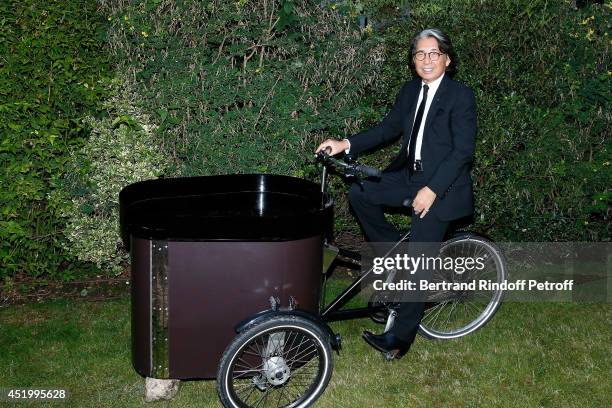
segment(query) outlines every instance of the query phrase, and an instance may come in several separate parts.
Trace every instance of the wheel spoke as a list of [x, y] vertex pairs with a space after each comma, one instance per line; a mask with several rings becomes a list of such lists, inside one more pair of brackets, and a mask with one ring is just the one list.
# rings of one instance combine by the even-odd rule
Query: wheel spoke
[[[319, 337], [313, 335], [313, 329], [305, 330], [295, 326], [295, 319], [281, 318], [288, 321], [288, 326], [270, 328], [259, 333], [250, 335], [248, 344], [238, 348], [232, 359], [231, 369], [229, 378], [228, 391], [231, 399], [239, 406], [247, 406], [255, 408], [277, 407], [301, 404], [316, 391], [317, 395], [324, 389], [319, 384], [328, 382], [330, 373], [323, 362], [323, 353], [329, 355], [329, 345], [321, 347], [325, 342]], [[226, 382], [220, 380], [220, 391], [223, 396]], [[310, 328], [313, 323], [307, 323]]]
[[466, 302], [466, 304], [468, 307], [469, 310], [470, 308], [475, 311], [476, 316], [480, 315], [481, 311], [474, 305], [470, 302]]
[[263, 393], [259, 400], [257, 402], [254, 406], [254, 408], [257, 408], [262, 401], [267, 397], [269, 388], [267, 388]]
[[442, 303], [437, 303], [435, 306], [429, 309], [425, 312], [425, 317], [422, 319], [425, 320], [425, 318], [429, 316], [437, 309], [441, 307], [442, 307]]
[[247, 369], [254, 368], [258, 368], [263, 366], [263, 363], [257, 366], [258, 367], [253, 367], [253, 365], [248, 363], [241, 358], [240, 358], [237, 360], [241, 362], [245, 365], [241, 365], [241, 368], [245, 368]]
[[[439, 291], [427, 297], [429, 301], [433, 301], [439, 303], [425, 311], [421, 325], [426, 334], [435, 338], [450, 338], [464, 335], [479, 327], [493, 315], [499, 305], [493, 303], [493, 299], [502, 299], [499, 291], [492, 290], [476, 291], [469, 292], [457, 291]], [[483, 280], [487, 280], [491, 282], [501, 282], [505, 277], [505, 266], [503, 258], [494, 245], [477, 236], [468, 236], [455, 239], [443, 244], [440, 250], [440, 256], [454, 258], [462, 257], [481, 258], [483, 267], [478, 269], [466, 270], [463, 275], [452, 272], [448, 274], [443, 270], [435, 270], [431, 281], [438, 282], [457, 282], [466, 283]]]
[[457, 302], [452, 302], [452, 307], [451, 305], [450, 310], [447, 318], [445, 322], [445, 328], [446, 326], [448, 330], [450, 327], [451, 326], [447, 324], [450, 322], [450, 319], [457, 304]]
[[441, 304], [441, 307], [436, 314], [431, 322], [431, 326], [434, 327], [435, 327], [435, 323], [437, 320], [441, 312], [448, 303], [450, 301], [446, 301]]
[[304, 337], [303, 337], [298, 346], [292, 347], [292, 348], [285, 351], [284, 350], [283, 357], [285, 357], [286, 356], [295, 349], [298, 349], [299, 351], [300, 347], [304, 344], [304, 342], [308, 341], [308, 339]]
[[[316, 347], [313, 343], [307, 347], [307, 348], [300, 351], [293, 357], [290, 359], [286, 359], [291, 361], [290, 366], [290, 368], [292, 368], [294, 363], [298, 361], [299, 361], [299, 359], [307, 355], [312, 351], [316, 351]], [[313, 358], [310, 359], [306, 361], [309, 361]]]

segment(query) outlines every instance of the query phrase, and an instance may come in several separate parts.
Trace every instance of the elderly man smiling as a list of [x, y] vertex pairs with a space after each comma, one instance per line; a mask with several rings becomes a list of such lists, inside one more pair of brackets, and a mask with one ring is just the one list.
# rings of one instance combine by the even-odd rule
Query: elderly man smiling
[[[458, 60], [448, 36], [437, 29], [424, 29], [412, 39], [410, 64], [415, 78], [403, 85], [390, 111], [382, 121], [374, 127], [343, 140], [328, 139], [319, 145], [316, 152], [327, 149], [334, 155], [344, 151], [353, 154], [367, 151], [401, 138], [401, 148], [396, 158], [385, 170], [380, 180], [365, 180], [362, 186], [353, 185], [349, 191], [349, 200], [369, 241], [384, 243], [397, 242], [401, 236], [399, 231], [385, 219], [383, 207], [400, 207], [411, 200], [411, 243], [432, 243], [427, 250], [437, 252], [451, 221], [471, 215], [474, 211], [472, 182], [470, 171], [475, 149], [476, 119], [476, 105], [474, 95], [470, 88], [451, 79], [456, 69]], [[399, 358], [405, 354], [414, 340], [424, 311], [424, 303], [420, 301], [401, 302], [393, 329], [380, 335], [364, 332], [363, 338], [376, 349]]]

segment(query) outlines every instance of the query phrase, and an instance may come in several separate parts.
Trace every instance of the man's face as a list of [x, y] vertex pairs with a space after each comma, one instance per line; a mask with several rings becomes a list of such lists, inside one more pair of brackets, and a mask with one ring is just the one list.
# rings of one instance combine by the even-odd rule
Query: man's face
[[419, 61], [414, 55], [413, 58], [416, 72], [422, 79], [425, 83], [429, 83], [439, 78], [444, 73], [446, 68], [450, 63], [450, 58], [445, 54], [440, 55], [437, 61], [432, 61], [429, 56], [429, 52], [440, 52], [437, 40], [433, 37], [429, 37], [418, 40], [416, 45], [415, 54], [418, 52], [425, 52], [425, 60]]

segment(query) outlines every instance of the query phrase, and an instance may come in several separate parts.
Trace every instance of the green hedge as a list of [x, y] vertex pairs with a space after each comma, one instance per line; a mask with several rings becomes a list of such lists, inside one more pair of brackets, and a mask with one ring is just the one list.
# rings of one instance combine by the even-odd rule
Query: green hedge
[[155, 113], [160, 124], [159, 134], [165, 151], [173, 158], [176, 174], [191, 175], [255, 172], [266, 172], [303, 175], [306, 159], [311, 157], [312, 145], [326, 133], [341, 135], [356, 128], [362, 111], [372, 111], [371, 107], [357, 103], [367, 87], [373, 83], [382, 64], [378, 43], [359, 32], [350, 18], [330, 8], [320, 8], [315, 1], [271, 1], [258, 0], [233, 2], [219, 1], [149, 1], [116, 7], [109, 3], [108, 12], [112, 17], [111, 47], [133, 72], [137, 81], [134, 85], [150, 112]]
[[[96, 216], [112, 214], [117, 202], [99, 203], [96, 191], [113, 191], [129, 178], [118, 164], [114, 173], [114, 154], [95, 158], [94, 149], [113, 149], [112, 137], [94, 138], [86, 145], [87, 135], [122, 134], [127, 142], [158, 146], [170, 163], [141, 173], [147, 178], [164, 171], [167, 176], [254, 172], [270, 172], [315, 178], [315, 168], [307, 163], [313, 148], [325, 137], [342, 137], [372, 125], [386, 113], [402, 82], [411, 77], [407, 65], [409, 39], [421, 28], [436, 26], [451, 34], [461, 61], [458, 78], [474, 89], [478, 100], [479, 128], [475, 173], [477, 200], [476, 228], [499, 240], [609, 240], [611, 198], [609, 26], [610, 6], [593, 4], [577, 10], [567, 1], [488, 0], [376, 1], [255, 0], [238, 2], [182, 0], [100, 1], [101, 13], [91, 1], [39, 2], [32, 0], [0, 4], [0, 89], [1, 177], [0, 277], [20, 271], [76, 276], [61, 269], [81, 266], [68, 253], [87, 260], [87, 248], [96, 247], [96, 238], [80, 246], [70, 244], [79, 238], [64, 226], [96, 225]], [[105, 50], [115, 57], [114, 69], [130, 97], [122, 109], [105, 109], [100, 102], [110, 96], [107, 78], [111, 69]], [[110, 186], [87, 184], [87, 171], [109, 162], [108, 172], [121, 176]], [[338, 201], [339, 228], [357, 228], [343, 200]], [[363, 159], [381, 166], [395, 154], [396, 145]], [[111, 222], [91, 236], [104, 237], [110, 248], [117, 233]], [[143, 154], [154, 164], [162, 160], [145, 148], [130, 159]], [[360, 13], [366, 14], [371, 25], [361, 31], [357, 24]], [[64, 175], [68, 169], [82, 178], [76, 184]], [[121, 254], [117, 258], [93, 260], [99, 264], [115, 265]], [[68, 199], [48, 201], [56, 189]], [[345, 187], [336, 180], [333, 187], [341, 198]], [[94, 114], [102, 117], [85, 122], [81, 118]], [[105, 39], [105, 24], [111, 26]]]
[[[441, 27], [453, 37], [461, 62], [458, 79], [473, 87], [478, 97], [479, 131], [475, 174], [477, 194], [477, 228], [499, 240], [609, 240], [611, 186], [609, 123], [609, 6], [593, 4], [577, 11], [567, 1], [380, 1], [296, 2], [163, 2], [150, 1], [115, 11], [115, 48], [134, 70], [140, 91], [162, 123], [164, 145], [176, 164], [178, 173], [184, 175], [261, 171], [301, 175], [308, 152], [325, 136], [342, 136], [373, 124], [384, 114], [402, 82], [411, 76], [406, 67], [409, 40], [416, 31], [429, 26]], [[393, 147], [365, 160], [380, 164], [395, 154]], [[357, 13], [367, 13], [372, 26], [357, 33]], [[339, 210], [342, 226], [354, 225], [342, 201]], [[385, 46], [383, 69], [366, 63], [381, 60], [375, 52]], [[268, 29], [278, 17], [279, 25]]]
[[53, 191], [64, 174], [70, 151], [79, 147], [86, 137], [80, 118], [96, 109], [98, 102], [105, 94], [104, 82], [110, 68], [109, 61], [102, 50], [104, 42], [104, 20], [97, 12], [95, 2], [86, 0], [62, 1], [9, 0], [0, 2], [0, 204], [0, 278], [21, 271], [34, 275], [49, 273], [56, 275], [61, 270], [79, 265], [66, 263], [66, 255], [61, 246], [63, 223], [57, 209], [49, 204], [48, 195]]

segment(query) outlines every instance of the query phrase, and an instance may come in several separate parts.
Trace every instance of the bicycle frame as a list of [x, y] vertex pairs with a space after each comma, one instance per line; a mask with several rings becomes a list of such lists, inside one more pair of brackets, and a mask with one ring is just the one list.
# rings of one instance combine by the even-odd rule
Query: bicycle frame
[[[350, 285], [339, 295], [327, 305], [321, 308], [320, 316], [323, 321], [333, 321], [355, 319], [369, 316], [372, 313], [384, 310], [385, 306], [373, 307], [365, 307], [339, 310], [359, 293], [361, 289], [360, 285], [373, 272], [373, 266], [352, 281]], [[339, 256], [347, 258], [357, 264], [361, 267], [361, 256], [359, 253], [335, 247], [324, 241], [324, 249], [325, 269], [331, 265], [335, 259]], [[321, 191], [324, 198], [326, 195], [328, 173], [327, 164], [323, 162], [323, 167], [321, 177]], [[388, 256], [398, 245], [406, 240], [410, 236], [409, 230], [405, 235], [386, 252], [384, 256]], [[322, 300], [324, 302], [325, 290], [322, 295]], [[325, 279], [327, 279], [327, 270], [323, 270], [326, 275]]]

